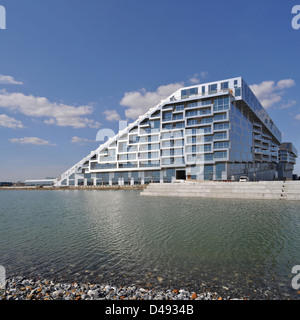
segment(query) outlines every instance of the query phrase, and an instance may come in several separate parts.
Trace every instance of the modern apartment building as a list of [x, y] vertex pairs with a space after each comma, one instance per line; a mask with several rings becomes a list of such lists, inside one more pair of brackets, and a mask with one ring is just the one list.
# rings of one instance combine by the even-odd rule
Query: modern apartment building
[[[278, 152], [282, 144], [281, 133], [246, 83], [241, 77], [240, 77], [183, 88], [175, 92], [99, 147], [63, 174], [54, 184], [59, 185], [127, 185], [170, 182], [176, 179], [211, 180], [237, 180], [242, 176], [247, 176], [251, 180], [272, 180], [278, 178], [279, 157], [283, 154]], [[298, 153], [294, 152], [293, 164]]]

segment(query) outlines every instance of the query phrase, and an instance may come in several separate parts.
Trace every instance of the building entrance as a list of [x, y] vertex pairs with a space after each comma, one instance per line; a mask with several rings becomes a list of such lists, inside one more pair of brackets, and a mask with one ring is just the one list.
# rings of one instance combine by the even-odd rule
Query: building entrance
[[177, 170], [176, 173], [176, 179], [182, 180], [186, 180], [186, 171], [184, 170]]

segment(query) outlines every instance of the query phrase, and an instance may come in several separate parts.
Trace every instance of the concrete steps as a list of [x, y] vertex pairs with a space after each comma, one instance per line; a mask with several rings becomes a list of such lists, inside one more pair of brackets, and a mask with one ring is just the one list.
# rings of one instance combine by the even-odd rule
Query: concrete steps
[[165, 196], [188, 197], [211, 198], [224, 198], [247, 199], [266, 199], [289, 200], [300, 200], [300, 181], [291, 181], [285, 182], [281, 181], [245, 182], [194, 182], [186, 181], [180, 183], [180, 182], [161, 184], [150, 184], [146, 189], [141, 192], [141, 196]]

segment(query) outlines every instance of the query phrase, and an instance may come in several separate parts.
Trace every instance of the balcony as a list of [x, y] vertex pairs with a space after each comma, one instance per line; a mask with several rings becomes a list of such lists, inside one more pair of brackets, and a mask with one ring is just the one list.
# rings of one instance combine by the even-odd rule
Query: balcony
[[262, 152], [261, 148], [255, 148], [254, 150], [255, 154], [260, 154], [261, 156]]
[[161, 130], [158, 128], [147, 128], [141, 127], [140, 130], [140, 135], [148, 134], [152, 134], [157, 133]]
[[140, 166], [140, 168], [155, 167], [160, 167], [160, 161], [153, 162], [149, 161], [147, 162], [140, 162], [139, 168]]
[[183, 120], [183, 114], [181, 113], [174, 115], [163, 116], [162, 121], [163, 122], [176, 121]]
[[205, 115], [212, 115], [211, 110], [211, 108], [206, 108], [206, 109], [190, 111], [186, 111], [186, 117], [197, 117]]

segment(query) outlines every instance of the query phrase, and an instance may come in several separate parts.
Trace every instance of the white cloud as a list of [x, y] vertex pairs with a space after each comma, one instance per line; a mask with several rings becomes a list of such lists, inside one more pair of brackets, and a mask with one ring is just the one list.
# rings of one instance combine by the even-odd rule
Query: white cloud
[[0, 127], [5, 127], [14, 129], [23, 128], [24, 128], [22, 122], [15, 119], [4, 114], [1, 114], [0, 117]]
[[54, 146], [57, 144], [52, 144], [48, 141], [37, 137], [26, 137], [22, 138], [13, 138], [8, 140], [12, 143], [23, 144], [30, 144], [42, 146], [43, 145], [50, 145]]
[[91, 142], [95, 142], [95, 140], [91, 140], [84, 138], [82, 138], [75, 136], [73, 137], [72, 138], [71, 143], [82, 145], [86, 145], [84, 144]]
[[0, 84], [18, 85], [23, 85], [23, 83], [15, 80], [12, 76], [1, 75], [0, 73]]
[[147, 92], [145, 88], [139, 91], [130, 92], [126, 92], [120, 103], [123, 106], [127, 107], [125, 114], [127, 118], [135, 119], [143, 114], [156, 105], [162, 100], [166, 98], [174, 92], [181, 88], [183, 85], [183, 83], [170, 83], [172, 84], [165, 85], [158, 87], [156, 91], [152, 92]]
[[289, 101], [281, 105], [280, 109], [287, 109], [292, 107], [297, 104], [297, 101], [293, 100], [289, 100]]
[[295, 86], [295, 81], [292, 79], [283, 79], [285, 80], [280, 80], [277, 84], [278, 89], [291, 88], [289, 87]]
[[55, 125], [64, 127], [69, 126], [76, 128], [84, 128], [86, 127], [97, 128], [101, 125], [99, 122], [83, 117], [93, 113], [93, 106], [87, 105], [77, 107], [60, 103], [53, 103], [44, 97], [38, 97], [31, 95], [25, 95], [22, 93], [9, 93], [2, 90], [0, 93], [0, 106], [7, 109], [12, 112], [18, 112], [31, 117], [43, 117], [47, 118], [43, 123], [48, 124]]
[[204, 71], [203, 70], [200, 74], [196, 73], [190, 78], [189, 77], [189, 82], [193, 84], [197, 84], [201, 83], [201, 81], [208, 77], [208, 72]]
[[200, 83], [201, 79], [200, 81], [198, 74], [194, 74], [193, 77], [189, 78], [189, 82], [193, 84], [197, 84]]
[[200, 73], [201, 78], [204, 79], [208, 77], [208, 72], [204, 71]]
[[121, 118], [117, 111], [115, 110], [107, 110], [102, 113], [105, 115], [106, 115], [106, 120], [109, 121], [120, 121], [121, 119]]
[[255, 84], [250, 86], [251, 89], [256, 96], [260, 101], [263, 106], [267, 109], [271, 107], [275, 104], [281, 101], [283, 96], [286, 93], [283, 90], [291, 87], [295, 85], [295, 81], [291, 79], [284, 79], [277, 82], [273, 81], [265, 81], [259, 84]]

